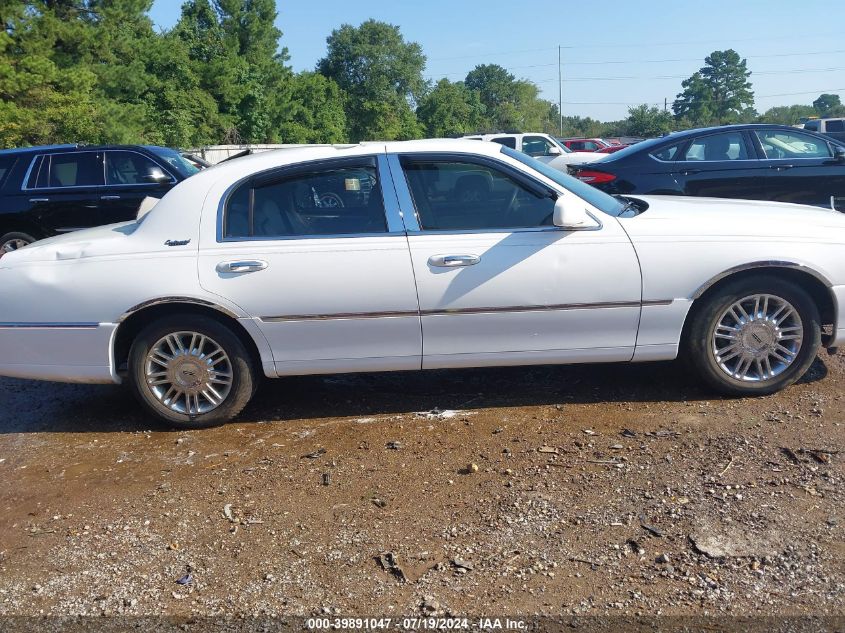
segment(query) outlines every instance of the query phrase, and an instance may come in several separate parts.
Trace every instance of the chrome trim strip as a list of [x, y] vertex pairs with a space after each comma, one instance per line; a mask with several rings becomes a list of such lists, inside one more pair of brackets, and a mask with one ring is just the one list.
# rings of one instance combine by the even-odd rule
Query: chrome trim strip
[[360, 233], [336, 234], [320, 234], [277, 236], [265, 236], [237, 237], [223, 238], [217, 241], [221, 244], [225, 243], [274, 242], [329, 239], [350, 239], [405, 236], [405, 231], [397, 231], [395, 232], [382, 232]]
[[736, 273], [748, 270], [768, 268], [784, 268], [801, 271], [814, 277], [830, 289], [833, 285], [828, 279], [816, 271], [802, 264], [784, 261], [759, 261], [738, 265], [726, 270], [713, 277], [694, 291], [690, 298], [694, 300], [700, 298], [705, 292], [715, 284], [725, 278]]
[[94, 329], [99, 327], [100, 323], [91, 323], [87, 322], [75, 323], [49, 322], [41, 323], [7, 322], [0, 322], [0, 329]]
[[503, 313], [513, 313], [615, 308], [657, 306], [663, 306], [672, 304], [674, 300], [647, 300], [645, 301], [628, 301], [585, 303], [559, 304], [540, 306], [517, 306], [462, 308], [447, 310], [402, 311], [393, 311], [350, 313], [316, 314], [269, 316], [258, 317], [263, 323], [273, 323], [295, 321], [316, 321], [342, 319], [368, 319], [419, 316], [444, 316], [474, 314]]
[[163, 297], [146, 301], [131, 307], [118, 318], [114, 323], [120, 323], [133, 314], [143, 309], [158, 305], [185, 303], [211, 308], [218, 311], [234, 319], [240, 319], [240, 316], [228, 309], [208, 301], [196, 298], [175, 296]]
[[376, 156], [379, 180], [378, 187], [381, 191], [382, 199], [385, 211], [388, 231], [389, 234], [404, 234], [405, 229], [402, 217], [402, 213], [396, 193], [387, 157], [383, 152]]
[[270, 323], [296, 321], [315, 321], [332, 320], [355, 319], [368, 319], [389, 318], [419, 316], [419, 312], [415, 310], [411, 311], [394, 311], [351, 313], [318, 314], [300, 315], [268, 316], [259, 317], [259, 320], [265, 323]]
[[35, 163], [39, 158], [43, 156], [42, 154], [38, 154], [36, 153], [30, 162], [25, 174], [21, 187], [22, 192], [30, 190], [25, 186], [28, 182]]

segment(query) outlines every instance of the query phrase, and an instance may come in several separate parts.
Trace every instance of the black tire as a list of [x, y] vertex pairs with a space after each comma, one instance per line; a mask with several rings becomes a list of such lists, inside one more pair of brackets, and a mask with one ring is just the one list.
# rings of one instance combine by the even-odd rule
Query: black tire
[[[253, 358], [237, 335], [227, 326], [211, 318], [191, 315], [176, 315], [157, 320], [140, 332], [130, 348], [128, 365], [129, 381], [132, 391], [142, 404], [159, 419], [175, 427], [186, 429], [198, 429], [224, 424], [239, 414], [252, 397], [257, 386], [257, 374]], [[231, 369], [231, 386], [220, 404], [205, 412], [175, 410], [163, 402], [145, 379], [148, 362], [148, 355], [156, 344], [168, 335], [188, 332], [205, 336], [222, 349], [228, 359], [227, 368]], [[190, 364], [192, 370], [197, 368]]]
[[[771, 394], [785, 388], [800, 379], [814, 362], [821, 343], [821, 325], [818, 307], [808, 293], [795, 283], [766, 275], [755, 275], [727, 283], [713, 292], [704, 296], [694, 304], [683, 344], [683, 353], [687, 362], [709, 386], [723, 394], [731, 396], [755, 396]], [[781, 373], [773, 377], [753, 382], [732, 377], [718, 362], [713, 348], [712, 337], [720, 318], [732, 305], [746, 297], [759, 294], [770, 295], [786, 301], [797, 311], [802, 327], [802, 340], [793, 360]]]
[[7, 245], [17, 241], [26, 242], [26, 244], [30, 244], [36, 242], [37, 238], [27, 233], [15, 231], [8, 232], [0, 236], [0, 252], [9, 252], [16, 249], [13, 248], [6, 251]]

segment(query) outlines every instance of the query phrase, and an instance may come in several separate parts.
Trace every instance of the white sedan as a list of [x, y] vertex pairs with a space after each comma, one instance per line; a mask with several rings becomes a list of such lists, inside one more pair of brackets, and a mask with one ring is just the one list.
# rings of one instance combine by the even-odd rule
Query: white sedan
[[[225, 422], [238, 414], [251, 397], [262, 373], [266, 376], [560, 363], [655, 361], [687, 357], [703, 381], [720, 392], [737, 395], [768, 394], [793, 383], [807, 371], [821, 345], [834, 348], [845, 339], [845, 217], [837, 212], [786, 204], [666, 197], [613, 198], [506, 146], [475, 141], [443, 140], [283, 150], [246, 157], [208, 169], [177, 186], [137, 221], [91, 229], [39, 242], [0, 258], [0, 375], [59, 381], [129, 384], [148, 410], [172, 424], [192, 428]], [[467, 201], [457, 194], [468, 187], [479, 193]]]

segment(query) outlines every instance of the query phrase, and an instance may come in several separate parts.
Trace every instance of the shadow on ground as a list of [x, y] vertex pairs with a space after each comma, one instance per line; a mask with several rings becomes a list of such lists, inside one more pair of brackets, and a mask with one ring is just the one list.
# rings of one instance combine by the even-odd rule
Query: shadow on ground
[[[713, 400], [718, 398], [679, 363], [662, 363], [519, 367], [294, 377], [265, 381], [252, 401], [237, 419], [239, 423], [385, 415], [442, 409], [470, 409], [609, 402], [640, 402]], [[93, 432], [163, 430], [161, 426], [143, 411], [126, 387], [105, 385], [71, 385], [0, 378], [0, 434], [51, 432]], [[819, 357], [801, 381], [807, 383], [823, 379], [829, 373], [825, 364]]]

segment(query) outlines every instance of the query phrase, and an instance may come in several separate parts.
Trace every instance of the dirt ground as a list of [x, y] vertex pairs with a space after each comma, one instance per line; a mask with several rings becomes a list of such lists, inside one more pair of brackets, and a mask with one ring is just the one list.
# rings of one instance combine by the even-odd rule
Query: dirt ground
[[295, 378], [267, 382], [237, 422], [221, 428], [192, 432], [165, 431], [150, 422], [123, 387], [63, 385], [0, 379], [0, 616], [49, 614], [217, 616], [336, 615], [642, 615], [845, 616], [845, 399], [845, 355], [822, 356], [801, 383], [773, 397], [739, 400], [714, 399], [676, 364], [524, 368]]

